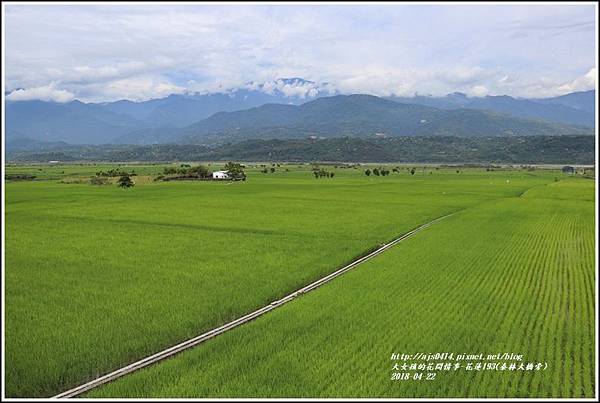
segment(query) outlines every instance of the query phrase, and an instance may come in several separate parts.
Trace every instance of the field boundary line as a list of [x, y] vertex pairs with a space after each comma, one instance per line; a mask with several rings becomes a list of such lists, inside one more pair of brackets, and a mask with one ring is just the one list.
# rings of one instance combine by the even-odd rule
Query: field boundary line
[[381, 244], [378, 248], [355, 260], [341, 268], [265, 306], [225, 324], [192, 338], [151, 355], [90, 381], [51, 397], [53, 399], [69, 398], [74, 397], [133, 372], [171, 357], [180, 352], [198, 345], [203, 342], [265, 314], [278, 307], [293, 300], [299, 296], [315, 289], [376, 256], [397, 244], [434, 224], [457, 213], [457, 211], [437, 218], [419, 226], [407, 232], [388, 243]]

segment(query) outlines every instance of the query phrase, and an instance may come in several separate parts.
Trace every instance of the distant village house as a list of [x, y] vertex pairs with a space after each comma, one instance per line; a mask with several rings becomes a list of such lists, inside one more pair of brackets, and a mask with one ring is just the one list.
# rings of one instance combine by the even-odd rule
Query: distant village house
[[230, 177], [228, 173], [228, 171], [216, 171], [212, 173], [212, 178], [215, 179], [229, 179]]

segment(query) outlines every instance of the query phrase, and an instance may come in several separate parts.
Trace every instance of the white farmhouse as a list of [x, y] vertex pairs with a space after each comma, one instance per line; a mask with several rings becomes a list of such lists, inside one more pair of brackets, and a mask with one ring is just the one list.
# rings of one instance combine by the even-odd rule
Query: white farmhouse
[[212, 173], [213, 180], [214, 179], [229, 179], [229, 176], [228, 171], [216, 171]]

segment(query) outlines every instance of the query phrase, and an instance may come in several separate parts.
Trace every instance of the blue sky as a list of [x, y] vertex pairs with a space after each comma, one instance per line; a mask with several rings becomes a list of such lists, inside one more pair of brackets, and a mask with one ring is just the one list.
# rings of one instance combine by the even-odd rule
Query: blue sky
[[[332, 91], [381, 95], [443, 94], [458, 91], [477, 96], [505, 94], [521, 97], [543, 97], [596, 88], [596, 9], [593, 4], [467, 5], [436, 4], [340, 5], [122, 5], [23, 5], [5, 3], [5, 84], [9, 99], [108, 101], [119, 99], [142, 100], [191, 91], [216, 92], [261, 83], [271, 83], [281, 77], [302, 77]], [[284, 88], [290, 95], [305, 96], [313, 85]]]

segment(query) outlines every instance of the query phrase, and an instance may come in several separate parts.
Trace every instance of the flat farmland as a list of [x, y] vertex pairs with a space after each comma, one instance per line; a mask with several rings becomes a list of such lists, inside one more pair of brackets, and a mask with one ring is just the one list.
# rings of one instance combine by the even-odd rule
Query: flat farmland
[[[429, 228], [334, 281], [248, 324], [176, 357], [116, 381], [89, 393], [91, 397], [431, 397], [594, 397], [594, 183], [588, 180], [569, 180], [536, 187], [517, 198], [508, 198], [487, 202], [460, 212]], [[394, 362], [390, 359], [393, 352], [407, 354], [445, 352], [479, 355], [510, 353], [523, 355], [522, 363], [547, 363], [546, 370], [487, 371], [467, 370], [465, 361], [459, 371], [437, 371], [434, 379], [413, 380], [412, 371], [410, 380], [391, 380]]]
[[[404, 347], [436, 342], [465, 350], [470, 346], [495, 347], [486, 337], [497, 336], [496, 343], [509, 339], [481, 323], [494, 308], [500, 316], [504, 306], [498, 294], [514, 267], [525, 267], [530, 278], [544, 277], [544, 301], [551, 301], [558, 315], [576, 315], [578, 323], [590, 315], [593, 278], [593, 180], [563, 180], [561, 172], [545, 171], [427, 168], [410, 175], [405, 169], [386, 177], [365, 176], [363, 169], [330, 168], [336, 177], [315, 179], [309, 166], [283, 166], [270, 175], [249, 168], [246, 182], [154, 182], [148, 179], [162, 171], [163, 166], [135, 166], [139, 184], [131, 189], [85, 184], [91, 174], [111, 166], [10, 166], [6, 173], [37, 172], [35, 181], [6, 182], [6, 332], [6, 396], [50, 396], [250, 312], [332, 271], [374, 247], [434, 218], [456, 211], [456, 215], [303, 298], [163, 364], [154, 366], [94, 392], [106, 396], [163, 395], [184, 396], [319, 396], [417, 396], [423, 387], [379, 382], [389, 376], [389, 353]], [[555, 323], [528, 319], [542, 300], [529, 298], [529, 310], [512, 309], [512, 322], [528, 322], [539, 338], [551, 337], [539, 327]], [[550, 274], [535, 265], [537, 257], [551, 252], [546, 245], [560, 246], [573, 240], [566, 264], [549, 254]], [[590, 389], [589, 362], [568, 368], [580, 375], [579, 395]], [[414, 320], [431, 325], [402, 338], [393, 338]], [[545, 236], [530, 248], [522, 242], [535, 227]], [[502, 256], [510, 261], [488, 261], [499, 249], [512, 247], [521, 252]], [[511, 292], [523, 298], [534, 292], [513, 281]], [[577, 327], [577, 337], [587, 340], [592, 322]], [[341, 354], [361, 360], [360, 365], [336, 362]], [[227, 377], [225, 372], [241, 365], [253, 369]], [[335, 380], [315, 375], [319, 370], [338, 371]], [[562, 226], [582, 239], [576, 242], [557, 229]], [[465, 339], [464, 335], [474, 327], [485, 330]], [[453, 391], [452, 381], [434, 384]], [[336, 307], [356, 315], [337, 315]], [[288, 370], [273, 374], [286, 362]]]

